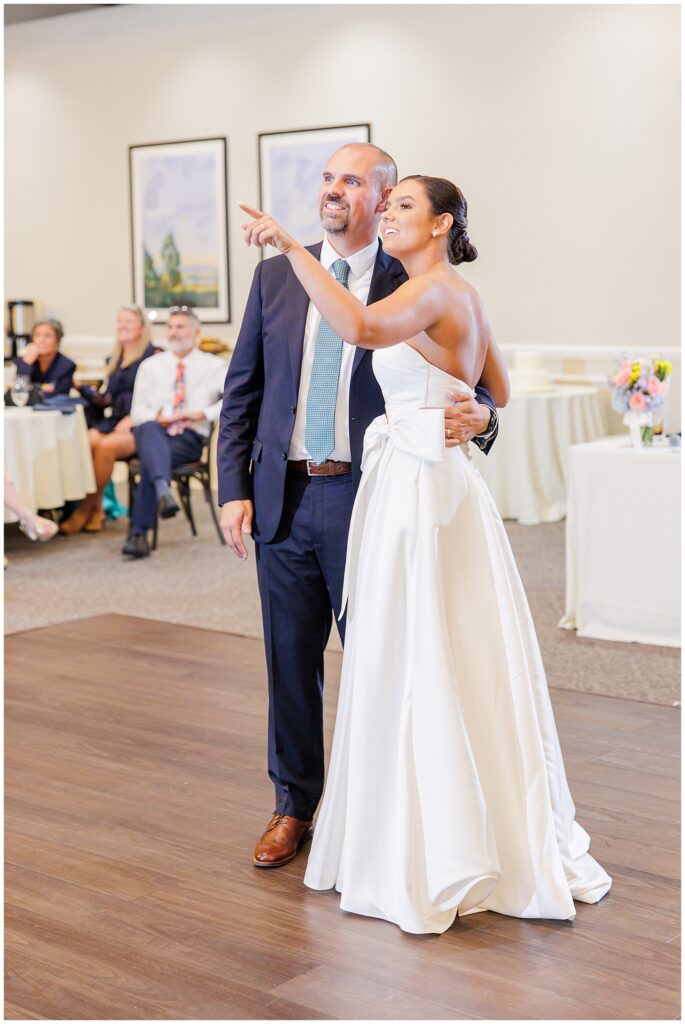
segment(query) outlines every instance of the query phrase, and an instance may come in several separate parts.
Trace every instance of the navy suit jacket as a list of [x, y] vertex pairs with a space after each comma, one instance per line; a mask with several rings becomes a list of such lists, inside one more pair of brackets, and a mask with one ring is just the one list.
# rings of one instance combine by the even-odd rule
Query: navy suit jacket
[[68, 395], [73, 384], [73, 377], [77, 365], [62, 353], [58, 351], [46, 372], [42, 374], [38, 361], [28, 366], [20, 357], [15, 360], [18, 375], [24, 375], [30, 377], [31, 383], [38, 384], [54, 384], [54, 394], [63, 394]]
[[[254, 501], [253, 539], [265, 544], [273, 540], [282, 515], [288, 457], [297, 408], [306, 318], [310, 301], [285, 256], [281, 255], [262, 261], [255, 272], [239, 336], [230, 363], [225, 383], [218, 439], [218, 504], [240, 499]], [[358, 348], [354, 356], [349, 395], [349, 422], [353, 484], [359, 485], [364, 434], [372, 419], [384, 413], [384, 399], [372, 369], [372, 350]], [[368, 305], [391, 294], [408, 278], [400, 262], [383, 252], [380, 243], [368, 296]], [[477, 387], [477, 399], [494, 408], [494, 402], [485, 388]], [[321, 256], [320, 243], [307, 248], [317, 259]]]

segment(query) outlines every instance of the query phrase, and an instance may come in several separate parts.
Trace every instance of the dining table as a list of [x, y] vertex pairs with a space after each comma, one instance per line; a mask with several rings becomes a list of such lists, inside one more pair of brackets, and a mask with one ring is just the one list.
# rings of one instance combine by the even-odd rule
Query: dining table
[[627, 436], [619, 436], [571, 448], [569, 497], [566, 524], [566, 590], [565, 613], [559, 625], [567, 629], [575, 629], [579, 637], [674, 647], [681, 646], [680, 558], [681, 544], [681, 448], [664, 439], [644, 449], [633, 446]]
[[506, 407], [498, 410], [499, 428], [495, 443], [486, 457], [474, 444], [470, 446], [474, 464], [487, 484], [502, 518], [516, 520], [525, 526], [560, 521], [566, 516], [569, 457], [571, 445], [593, 441], [607, 434], [608, 430], [604, 408], [598, 387], [586, 385], [552, 385], [549, 389], [533, 392], [513, 392]]
[[[96, 485], [85, 416], [82, 405], [68, 413], [32, 407], [4, 407], [4, 446], [5, 468], [12, 478], [18, 497], [34, 514], [40, 509], [57, 509], [69, 501], [80, 500], [96, 490]], [[15, 522], [17, 517], [5, 509], [5, 522]]]

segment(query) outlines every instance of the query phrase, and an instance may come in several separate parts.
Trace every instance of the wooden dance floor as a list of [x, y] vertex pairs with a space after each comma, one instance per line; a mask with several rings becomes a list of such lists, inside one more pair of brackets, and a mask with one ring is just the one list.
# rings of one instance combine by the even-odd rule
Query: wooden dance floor
[[[313, 893], [302, 886], [306, 855], [274, 872], [253, 869], [252, 847], [272, 811], [272, 789], [265, 772], [266, 682], [260, 641], [115, 614], [9, 636], [6, 642], [6, 944], [6, 1018], [185, 1019], [430, 1019], [527, 1018], [674, 1019], [679, 1007], [679, 709], [558, 690], [552, 695], [578, 820], [593, 835], [592, 852], [614, 878], [614, 890], [597, 906], [578, 905], [574, 922], [526, 922], [489, 913], [465, 917], [442, 936], [408, 936], [389, 923], [343, 914], [334, 893]], [[340, 657], [328, 660], [327, 717], [329, 736], [335, 710]]]

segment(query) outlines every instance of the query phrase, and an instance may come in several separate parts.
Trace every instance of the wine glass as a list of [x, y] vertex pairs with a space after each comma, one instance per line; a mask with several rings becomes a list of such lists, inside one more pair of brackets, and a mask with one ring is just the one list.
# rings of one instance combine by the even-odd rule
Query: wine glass
[[11, 392], [14, 405], [21, 408], [28, 402], [31, 386], [29, 376], [20, 375], [15, 378], [12, 387]]

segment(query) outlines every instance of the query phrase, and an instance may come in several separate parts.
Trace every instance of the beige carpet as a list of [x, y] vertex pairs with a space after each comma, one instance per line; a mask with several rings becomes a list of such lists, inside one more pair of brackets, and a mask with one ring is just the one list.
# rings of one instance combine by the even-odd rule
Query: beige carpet
[[[10, 562], [5, 574], [5, 631], [14, 633], [61, 622], [114, 612], [253, 637], [261, 635], [261, 620], [253, 554], [244, 564], [218, 541], [201, 495], [193, 496], [200, 536], [194, 540], [182, 515], [160, 525], [159, 550], [148, 559], [131, 563], [119, 554], [128, 527], [125, 520], [109, 523], [101, 535], [56, 538], [46, 545], [30, 543], [15, 526], [5, 527], [5, 550]], [[564, 604], [564, 523], [529, 527], [506, 524], [531, 605], [550, 686], [670, 705], [680, 701], [680, 652], [676, 649], [578, 639], [575, 633], [557, 628]], [[331, 645], [339, 649], [339, 640], [334, 629]]]

